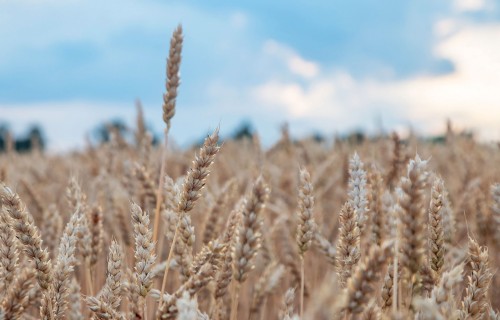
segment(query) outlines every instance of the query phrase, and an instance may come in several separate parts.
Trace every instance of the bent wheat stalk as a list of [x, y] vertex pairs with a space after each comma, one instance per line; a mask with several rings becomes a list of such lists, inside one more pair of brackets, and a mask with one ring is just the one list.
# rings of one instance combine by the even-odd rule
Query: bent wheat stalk
[[[201, 191], [209, 174], [209, 169], [213, 162], [220, 148], [217, 144], [219, 137], [219, 128], [216, 128], [212, 134], [206, 138], [204, 144], [200, 150], [199, 156], [196, 156], [191, 168], [188, 173], [185, 179], [179, 202], [176, 209], [179, 216], [175, 232], [167, 259], [161, 290], [161, 297], [165, 291], [166, 282], [171, 261], [179, 233], [182, 216], [187, 214], [193, 209], [195, 202], [201, 195]], [[159, 308], [160, 310], [163, 303], [163, 299], [160, 299]]]

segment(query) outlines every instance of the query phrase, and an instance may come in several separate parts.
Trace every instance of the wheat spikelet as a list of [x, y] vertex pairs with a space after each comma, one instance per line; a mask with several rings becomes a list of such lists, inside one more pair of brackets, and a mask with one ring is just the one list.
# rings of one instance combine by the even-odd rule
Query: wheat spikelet
[[[232, 272], [232, 266], [233, 258], [231, 250], [227, 250], [224, 255], [224, 259], [222, 263], [221, 267], [217, 273], [216, 278], [216, 288], [214, 291], [214, 298], [219, 299], [224, 296], [231, 281], [233, 273]], [[228, 246], [232, 247], [232, 243], [234, 239], [236, 230], [238, 226], [241, 216], [241, 211], [233, 210], [230, 215], [224, 233], [222, 237], [222, 243]]]
[[104, 234], [103, 225], [102, 209], [98, 206], [93, 206], [89, 212], [89, 227], [91, 235], [91, 245], [90, 266], [94, 266], [97, 262], [100, 254], [102, 252], [103, 242], [103, 232]]
[[145, 212], [135, 203], [131, 203], [131, 211], [134, 227], [135, 249], [135, 279], [139, 294], [143, 297], [146, 297], [152, 286], [152, 267], [155, 263], [156, 257], [154, 253], [154, 244], [152, 241], [152, 233], [149, 224], [150, 224], [149, 215]]
[[268, 197], [270, 190], [260, 176], [253, 186], [251, 195], [247, 198], [242, 206], [241, 222], [234, 245], [233, 254], [233, 276], [236, 281], [232, 297], [231, 320], [236, 320], [238, 310], [239, 294], [240, 284], [246, 280], [250, 271], [254, 268], [253, 260], [261, 246], [262, 239], [261, 230], [262, 220], [260, 216]]
[[124, 315], [115, 311], [110, 305], [99, 299], [95, 297], [87, 297], [86, 301], [89, 308], [95, 315], [97, 319], [101, 319], [105, 320], [109, 319], [124, 320], [126, 319]]
[[389, 256], [389, 254], [392, 248], [392, 242], [387, 242], [382, 247], [376, 246], [372, 247], [364, 262], [357, 267], [352, 276], [348, 281], [346, 294], [347, 298], [344, 307], [350, 314], [358, 314], [363, 312], [374, 291], [373, 287], [379, 276], [379, 274], [383, 268]]
[[180, 236], [180, 241], [175, 242], [174, 252], [177, 262], [179, 266], [180, 278], [182, 282], [185, 282], [191, 275], [192, 254], [193, 246], [195, 240], [194, 225], [192, 227], [190, 215], [184, 214], [179, 217], [179, 220], [177, 230]]
[[357, 215], [357, 221], [360, 232], [362, 232], [366, 219], [367, 221], [366, 213], [368, 208], [367, 193], [367, 188], [366, 171], [364, 170], [364, 166], [356, 152], [352, 157], [349, 161], [349, 173], [348, 188], [349, 202], [353, 209]]
[[212, 164], [219, 149], [217, 142], [219, 138], [219, 129], [217, 128], [213, 133], [206, 138], [198, 156], [196, 156], [191, 168], [188, 173], [185, 179], [177, 208], [180, 213], [186, 213], [192, 210], [195, 202], [201, 195], [200, 191], [204, 187], [206, 179], [209, 174], [209, 169]]
[[116, 241], [117, 240], [112, 240], [108, 256], [107, 273], [106, 281], [104, 286], [99, 297], [105, 303], [115, 310], [119, 308], [121, 300], [122, 288], [122, 272], [123, 254], [122, 250], [120, 246]]
[[[45, 313], [46, 315], [51, 313], [50, 306], [51, 302], [47, 300], [52, 298], [53, 308], [52, 312], [55, 318], [59, 319], [63, 317], [67, 306], [67, 299], [69, 287], [70, 287], [71, 275], [77, 262], [75, 254], [79, 231], [83, 223], [84, 215], [81, 208], [77, 207], [75, 212], [66, 226], [62, 236], [58, 252], [58, 255], [54, 269], [54, 275], [50, 295], [46, 295], [42, 303], [42, 313]], [[47, 308], [47, 314], [43, 310]]]
[[368, 177], [370, 188], [369, 201], [369, 211], [371, 215], [372, 220], [371, 229], [373, 242], [380, 246], [384, 240], [386, 236], [386, 228], [387, 230], [385, 219], [386, 219], [385, 215], [386, 213], [383, 209], [383, 197], [384, 193], [382, 176], [380, 172], [375, 168], [373, 168]]
[[441, 274], [444, 261], [445, 248], [444, 247], [444, 234], [442, 222], [442, 217], [440, 211], [442, 207], [442, 197], [444, 190], [443, 181], [439, 178], [435, 180], [435, 181], [432, 187], [430, 208], [429, 213], [429, 235], [430, 257], [431, 267], [434, 271], [436, 276], [436, 281], [438, 281]]
[[349, 201], [343, 205], [339, 216], [340, 226], [339, 233], [340, 231], [337, 247], [337, 257], [336, 261], [337, 271], [339, 277], [339, 281], [342, 287], [346, 287], [347, 281], [351, 275], [353, 270], [360, 258], [360, 231], [358, 227], [358, 220], [357, 213]]
[[[14, 270], [16, 269], [18, 260], [18, 253], [15, 234], [14, 230], [10, 227], [8, 219], [10, 219], [1, 211], [0, 207], [0, 292], [5, 293], [13, 281], [15, 276]], [[0, 298], [4, 295], [0, 294]]]
[[215, 240], [210, 242], [201, 249], [199, 253], [195, 256], [192, 263], [190, 267], [190, 274], [196, 274], [204, 264], [209, 263], [218, 267], [219, 267], [222, 261], [224, 256], [227, 249], [227, 244], [219, 243], [218, 240]]
[[413, 295], [420, 295], [424, 297], [428, 297], [434, 286], [437, 281], [436, 278], [436, 274], [431, 267], [429, 263], [425, 263], [420, 267], [419, 276], [419, 282], [415, 288], [413, 288]]
[[295, 299], [295, 288], [291, 288], [286, 291], [286, 292], [284, 296], [280, 313], [280, 319], [285, 320], [290, 320], [293, 318], [294, 308], [293, 304]]
[[248, 272], [254, 268], [252, 261], [261, 245], [261, 220], [260, 215], [268, 198], [269, 190], [261, 177], [259, 177], [255, 183], [251, 194], [244, 204], [242, 210], [241, 219], [241, 223], [234, 249], [233, 256], [234, 262], [233, 266], [234, 274], [234, 279], [239, 282], [243, 282], [247, 279]]
[[5, 296], [1, 305], [4, 312], [4, 320], [14, 320], [19, 319], [24, 310], [28, 305], [29, 301], [29, 297], [28, 293], [34, 286], [33, 280], [35, 277], [35, 270], [25, 268], [16, 278], [10, 287], [11, 288], [5, 290]]
[[167, 131], [169, 131], [171, 126], [171, 120], [175, 114], [175, 106], [178, 88], [180, 83], [179, 72], [181, 60], [181, 54], [183, 41], [182, 28], [180, 24], [174, 31], [171, 38], [169, 55], [167, 61], [167, 70], [166, 75], [167, 79], [166, 84], [166, 92], [163, 97], [163, 119], [167, 126]]
[[303, 255], [308, 250], [313, 238], [315, 223], [313, 217], [313, 213], [314, 199], [312, 195], [313, 189], [309, 172], [305, 168], [301, 168], [299, 172], [299, 181], [300, 179], [298, 212], [299, 222], [297, 230], [296, 240], [299, 248], [300, 255]]
[[468, 275], [469, 283], [467, 287], [466, 294], [462, 302], [462, 308], [460, 314], [460, 319], [482, 319], [484, 315], [487, 311], [488, 305], [487, 293], [493, 276], [490, 269], [489, 264], [488, 250], [484, 247], [480, 247], [474, 239], [469, 238], [469, 259], [471, 267], [471, 273]]
[[2, 202], [2, 208], [12, 219], [12, 226], [16, 233], [16, 238], [22, 243], [25, 248], [25, 253], [29, 259], [34, 260], [37, 273], [37, 281], [43, 291], [47, 291], [49, 289], [52, 279], [52, 265], [49, 259], [49, 255], [46, 249], [42, 249], [42, 242], [38, 228], [35, 225], [32, 216], [27, 212], [26, 207], [17, 194], [15, 193], [5, 185], [1, 184], [0, 187], [0, 198]]
[[424, 230], [425, 226], [424, 192], [426, 184], [427, 174], [425, 170], [428, 161], [422, 161], [418, 155], [408, 163], [408, 175], [401, 180], [401, 192], [399, 198], [399, 204], [403, 210], [400, 215], [401, 225], [401, 249], [402, 253], [401, 258], [401, 265], [408, 270], [410, 279], [414, 275], [418, 273], [425, 260], [426, 234]]
[[388, 187], [392, 189], [395, 185], [399, 177], [402, 165], [402, 155], [401, 144], [399, 136], [394, 132], [391, 136], [393, 144], [393, 155], [392, 159], [391, 168], [387, 176], [386, 182]]
[[393, 289], [394, 285], [394, 261], [391, 261], [387, 269], [386, 273], [384, 277], [382, 290], [381, 291], [382, 305], [382, 309], [387, 309], [391, 307], [393, 302], [393, 297], [394, 293]]

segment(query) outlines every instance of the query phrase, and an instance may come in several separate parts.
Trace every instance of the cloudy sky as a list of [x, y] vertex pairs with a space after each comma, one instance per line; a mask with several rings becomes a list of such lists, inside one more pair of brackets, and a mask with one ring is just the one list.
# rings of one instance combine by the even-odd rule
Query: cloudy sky
[[319, 130], [329, 134], [361, 128], [373, 133], [381, 124], [387, 130], [403, 130], [410, 125], [421, 133], [436, 133], [442, 130], [448, 117], [460, 128], [473, 128], [483, 140], [500, 139], [500, 4], [493, 0], [437, 0], [263, 1], [146, 1], [124, 0], [94, 1], [72, 0], [0, 0], [0, 122], [8, 122], [15, 131], [21, 133], [29, 124], [38, 123], [44, 127], [51, 149], [59, 150], [82, 145], [84, 135], [102, 121], [119, 118], [132, 125], [135, 115], [134, 101], [139, 98], [145, 107], [146, 120], [158, 132], [162, 131], [161, 108], [165, 76], [165, 65], [170, 35], [177, 24], [182, 23], [185, 36], [181, 76], [182, 80], [172, 134], [181, 145], [196, 140], [220, 124], [222, 133], [228, 136], [244, 120], [250, 120], [268, 145], [278, 138], [280, 123], [288, 121], [295, 137]]

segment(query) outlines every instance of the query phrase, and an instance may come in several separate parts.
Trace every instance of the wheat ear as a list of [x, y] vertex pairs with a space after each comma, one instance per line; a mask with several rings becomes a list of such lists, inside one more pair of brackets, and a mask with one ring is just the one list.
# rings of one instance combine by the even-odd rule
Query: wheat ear
[[113, 239], [110, 246], [107, 263], [107, 272], [106, 281], [104, 286], [101, 292], [100, 299], [111, 306], [114, 310], [118, 310], [121, 301], [122, 287], [122, 270], [123, 258], [124, 258], [122, 249], [121, 248], [117, 241]]
[[35, 272], [32, 268], [26, 269], [26, 268], [22, 270], [20, 275], [16, 277], [10, 288], [5, 290], [6, 293], [1, 306], [5, 312], [3, 320], [13, 320], [20, 319], [23, 312], [25, 308], [27, 308], [29, 301], [29, 297], [28, 293], [34, 286], [33, 280], [35, 277]]
[[[231, 250], [227, 250], [224, 255], [224, 259], [222, 262], [221, 266], [216, 275], [216, 287], [214, 291], [214, 297], [216, 301], [215, 312], [215, 316], [216, 320], [218, 320], [220, 308], [223, 302], [223, 298], [226, 293], [232, 278], [233, 274], [232, 270], [232, 266], [233, 258]], [[240, 221], [241, 216], [241, 212], [237, 210], [233, 210], [230, 214], [224, 233], [221, 238], [222, 242], [223, 243], [228, 246], [232, 249], [236, 230]]]
[[444, 243], [444, 235], [441, 211], [443, 204], [442, 200], [444, 187], [443, 182], [439, 177], [435, 181], [432, 187], [431, 194], [431, 198], [429, 214], [429, 237], [430, 257], [431, 267], [435, 274], [435, 280], [438, 282], [442, 272], [442, 267], [444, 263], [444, 256], [445, 252]]
[[373, 246], [370, 251], [364, 262], [357, 267], [347, 284], [346, 299], [344, 307], [349, 313], [354, 314], [362, 313], [371, 297], [373, 292], [373, 287], [379, 277], [379, 275], [389, 257], [391, 251], [394, 243], [391, 241], [383, 244], [381, 247], [377, 246]]
[[[216, 128], [212, 134], [206, 138], [198, 156], [196, 156], [188, 173], [185, 179], [179, 201], [176, 209], [179, 216], [176, 228], [167, 260], [166, 266], [161, 289], [161, 296], [164, 292], [170, 264], [179, 233], [180, 225], [183, 216], [187, 214], [194, 206], [195, 202], [201, 195], [201, 190], [204, 186], [210, 171], [209, 170], [220, 148], [217, 144], [219, 137], [219, 128]], [[164, 300], [160, 299], [160, 308]]]
[[171, 38], [170, 45], [169, 55], [167, 59], [166, 82], [166, 92], [163, 96], [163, 119], [166, 125], [164, 132], [164, 148], [162, 149], [160, 173], [156, 197], [156, 203], [153, 232], [153, 240], [155, 243], [158, 239], [158, 235], [160, 220], [160, 207], [163, 201], [163, 195], [162, 190], [165, 173], [165, 169], [168, 141], [168, 136], [171, 126], [171, 120], [175, 113], [176, 100], [178, 88], [180, 84], [179, 72], [180, 68], [182, 47], [183, 41], [182, 27], [180, 24], [174, 31]]
[[462, 302], [462, 308], [460, 314], [460, 319], [482, 319], [488, 308], [488, 303], [487, 294], [493, 275], [489, 266], [489, 260], [488, 249], [485, 247], [480, 247], [478, 243], [473, 239], [469, 237], [469, 250], [468, 257], [470, 262], [471, 268], [470, 274], [468, 276], [469, 282], [466, 290], [466, 294]]
[[[52, 285], [50, 290], [50, 294], [43, 297], [41, 310], [45, 317], [52, 313], [55, 319], [61, 319], [66, 311], [68, 291], [70, 286], [71, 275], [77, 262], [75, 255], [77, 242], [84, 217], [84, 214], [81, 207], [77, 206], [76, 210], [71, 217], [70, 220], [66, 226], [62, 236], [58, 251], [58, 255], [54, 269]], [[51, 303], [53, 303], [53, 311], [50, 310]]]
[[298, 213], [299, 223], [298, 223], [296, 239], [299, 251], [301, 263], [301, 280], [300, 303], [300, 316], [303, 317], [304, 293], [304, 254], [310, 247], [314, 234], [315, 223], [313, 217], [313, 208], [314, 204], [313, 189], [309, 172], [304, 168], [299, 169], [299, 182], [298, 205]]
[[367, 188], [366, 171], [364, 170], [364, 166], [356, 152], [349, 161], [349, 171], [348, 190], [349, 202], [352, 207], [356, 212], [357, 216], [357, 223], [361, 233], [363, 231], [364, 225], [367, 219], [366, 213], [368, 208], [367, 193]]
[[426, 166], [428, 161], [422, 161], [418, 155], [408, 163], [408, 176], [401, 179], [401, 188], [402, 192], [400, 193], [399, 204], [402, 209], [400, 217], [401, 223], [401, 252], [401, 265], [409, 271], [409, 279], [417, 282], [413, 277], [417, 275], [426, 258], [425, 253], [427, 235], [425, 231], [425, 214], [424, 195], [427, 178]]
[[[152, 287], [153, 283], [153, 279], [152, 268], [156, 260], [154, 244], [152, 240], [152, 233], [149, 226], [150, 222], [148, 213], [143, 211], [137, 204], [131, 202], [131, 211], [134, 228], [135, 246], [135, 266], [134, 270], [135, 282], [139, 295], [143, 298], [139, 302], [139, 306], [143, 305], [145, 308], [145, 299]], [[145, 311], [143, 317], [147, 317]]]
[[294, 310], [295, 290], [294, 288], [289, 288], [286, 292], [284, 296], [280, 312], [280, 319], [283, 320], [291, 320], [293, 316]]
[[[2, 183], [0, 183], [0, 198], [2, 205], [2, 209], [12, 218], [12, 226], [16, 233], [16, 238], [22, 243], [25, 248], [25, 253], [29, 259], [33, 260], [35, 264], [37, 282], [42, 290], [42, 294], [48, 297], [50, 288], [52, 281], [52, 265], [47, 250], [42, 248], [42, 242], [39, 231], [34, 222], [33, 218], [26, 209], [25, 205], [16, 193]], [[48, 299], [47, 311], [53, 320], [52, 303], [52, 299]], [[43, 315], [41, 310], [41, 315]]]
[[[0, 207], [0, 278], [0, 286], [1, 292], [6, 292], [13, 281], [15, 277], [15, 270], [17, 266], [18, 258], [17, 242], [14, 230], [10, 227], [8, 219], [10, 218], [3, 213], [2, 212]], [[0, 295], [1, 298], [4, 295], [0, 294]]]
[[231, 320], [237, 319], [238, 297], [240, 284], [245, 281], [250, 271], [254, 268], [253, 259], [257, 253], [261, 245], [261, 227], [262, 221], [260, 217], [266, 202], [269, 194], [269, 190], [262, 177], [259, 177], [254, 184], [251, 194], [244, 204], [242, 210], [242, 218], [233, 253], [233, 275], [236, 282], [234, 288], [234, 293], [232, 297]]
[[52, 280], [52, 267], [47, 250], [42, 248], [42, 242], [38, 228], [34, 224], [33, 218], [28, 212], [24, 203], [20, 200], [19, 196], [6, 186], [2, 184], [0, 186], [0, 200], [1, 198], [3, 208], [12, 219], [12, 226], [16, 233], [16, 237], [25, 246], [25, 253], [29, 258], [34, 260], [37, 273], [37, 281], [43, 291], [47, 291], [49, 288]]
[[340, 224], [340, 231], [337, 247], [337, 261], [336, 265], [341, 287], [345, 287], [348, 279], [349, 279], [355, 266], [358, 262], [360, 258], [360, 231], [358, 225], [357, 213], [349, 201], [343, 205], [339, 216]]

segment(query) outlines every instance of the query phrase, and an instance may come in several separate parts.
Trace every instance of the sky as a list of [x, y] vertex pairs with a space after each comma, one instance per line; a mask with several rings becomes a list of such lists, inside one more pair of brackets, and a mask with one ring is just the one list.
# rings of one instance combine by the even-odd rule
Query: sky
[[268, 146], [279, 138], [279, 126], [287, 121], [292, 135], [297, 137], [316, 132], [330, 135], [361, 129], [371, 133], [380, 129], [403, 132], [409, 127], [423, 134], [436, 134], [443, 131], [446, 119], [450, 118], [457, 129], [472, 128], [483, 141], [500, 140], [500, 4], [493, 0], [437, 0], [263, 1], [166, 1], [0, 0], [0, 123], [7, 122], [16, 133], [21, 133], [31, 124], [41, 124], [51, 150], [66, 150], [84, 145], [84, 137], [100, 123], [118, 118], [133, 126], [136, 114], [135, 100], [142, 101], [147, 122], [156, 133], [162, 132], [164, 126], [161, 115], [162, 95], [165, 89], [165, 68], [170, 36], [179, 22], [184, 28], [184, 42], [179, 95], [171, 133], [173, 139], [182, 145], [198, 140], [220, 124], [222, 136], [229, 135], [244, 121], [250, 121]]

